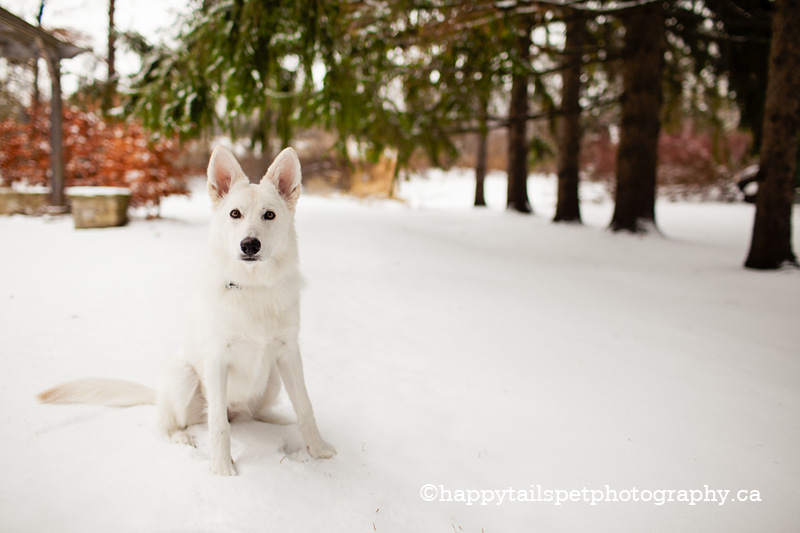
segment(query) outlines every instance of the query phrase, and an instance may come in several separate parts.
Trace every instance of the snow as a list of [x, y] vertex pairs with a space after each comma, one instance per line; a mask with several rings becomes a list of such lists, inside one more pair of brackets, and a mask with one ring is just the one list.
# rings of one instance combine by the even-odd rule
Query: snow
[[[487, 181], [488, 209], [471, 209], [472, 183], [465, 171], [402, 183], [406, 204], [303, 196], [297, 213], [302, 265], [309, 284], [304, 294], [301, 338], [307, 383], [323, 437], [339, 450], [334, 460], [312, 461], [304, 450], [297, 428], [235, 419], [232, 429], [237, 478], [219, 478], [208, 472], [208, 442], [204, 426], [192, 427], [198, 449], [171, 444], [154, 433], [152, 405], [125, 409], [37, 404], [33, 395], [54, 384], [83, 376], [118, 377], [154, 386], [160, 362], [177, 349], [195, 269], [205, 241], [209, 204], [198, 182], [193, 197], [167, 199], [159, 221], [135, 215], [127, 227], [76, 231], [68, 218], [1, 217], [4, 252], [0, 267], [0, 376], [0, 531], [317, 531], [462, 532], [595, 531], [790, 531], [798, 524], [797, 495], [800, 488], [800, 366], [798, 360], [800, 285], [797, 271], [755, 272], [742, 269], [753, 217], [753, 205], [658, 203], [657, 214], [663, 236], [637, 237], [606, 232], [613, 207], [602, 189], [587, 183], [582, 206], [585, 226], [553, 225], [555, 179], [535, 176], [529, 182], [535, 217], [504, 212], [502, 179], [492, 174]], [[479, 503], [423, 501], [419, 491], [428, 483], [459, 500], [458, 490], [645, 490], [730, 490], [727, 502], [646, 502], [527, 502]], [[757, 502], [730, 501], [741, 489], [757, 492]], [[284, 395], [282, 412], [292, 414]]]
[[37, 194], [50, 193], [50, 188], [46, 186], [42, 185], [33, 185], [25, 183], [15, 182], [10, 184], [10, 187], [0, 187], [0, 191], [11, 191], [25, 193], [33, 193]]
[[65, 189], [65, 193], [69, 196], [91, 197], [104, 196], [130, 196], [130, 189], [122, 187], [85, 186], [77, 186], [75, 187], [70, 187]]

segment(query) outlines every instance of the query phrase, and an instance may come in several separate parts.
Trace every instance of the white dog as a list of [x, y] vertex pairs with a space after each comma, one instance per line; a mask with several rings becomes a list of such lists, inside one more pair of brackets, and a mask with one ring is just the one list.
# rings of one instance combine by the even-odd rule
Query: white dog
[[185, 341], [179, 354], [164, 366], [157, 393], [143, 386], [123, 381], [103, 379], [84, 379], [57, 386], [39, 395], [41, 401], [53, 403], [94, 403], [117, 406], [157, 403], [158, 426], [176, 442], [193, 445], [186, 428], [207, 418], [211, 453], [211, 471], [220, 475], [237, 475], [231, 458], [229, 412], [244, 413], [258, 420], [272, 421], [270, 409], [279, 391], [281, 378], [297, 415], [299, 429], [311, 456], [330, 459], [336, 451], [321, 438], [306, 388], [298, 343], [301, 277], [294, 221], [295, 206], [300, 193], [301, 168], [294, 150], [288, 148], [280, 153], [258, 185], [251, 184], [231, 152], [219, 145], [213, 152], [208, 166], [208, 191], [214, 204], [208, 254], [198, 299], [193, 311]]

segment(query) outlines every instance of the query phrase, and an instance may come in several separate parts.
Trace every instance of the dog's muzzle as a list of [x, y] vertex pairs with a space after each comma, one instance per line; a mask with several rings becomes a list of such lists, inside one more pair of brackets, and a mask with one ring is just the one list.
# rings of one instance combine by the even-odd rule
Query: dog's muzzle
[[261, 242], [256, 238], [249, 237], [242, 240], [240, 244], [240, 248], [242, 252], [242, 257], [240, 258], [244, 261], [256, 261], [259, 259], [257, 255], [261, 249]]

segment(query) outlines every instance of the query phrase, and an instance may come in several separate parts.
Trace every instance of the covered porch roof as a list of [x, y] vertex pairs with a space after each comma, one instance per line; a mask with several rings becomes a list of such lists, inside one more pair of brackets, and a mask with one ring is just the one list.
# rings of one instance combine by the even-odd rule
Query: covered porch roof
[[26, 61], [41, 57], [45, 59], [50, 75], [52, 88], [51, 109], [51, 123], [50, 154], [51, 172], [50, 176], [51, 188], [50, 203], [54, 206], [63, 206], [65, 202], [64, 195], [64, 158], [63, 147], [61, 87], [60, 78], [60, 60], [73, 57], [87, 50], [61, 40], [40, 28], [34, 26], [6, 10], [0, 7], [0, 55], [12, 61]]
[[51, 34], [29, 23], [0, 7], [0, 56], [16, 61], [32, 59], [36, 57], [41, 57], [41, 46], [45, 46], [49, 51], [54, 52], [57, 59], [67, 59], [87, 51], [70, 43], [62, 41]]

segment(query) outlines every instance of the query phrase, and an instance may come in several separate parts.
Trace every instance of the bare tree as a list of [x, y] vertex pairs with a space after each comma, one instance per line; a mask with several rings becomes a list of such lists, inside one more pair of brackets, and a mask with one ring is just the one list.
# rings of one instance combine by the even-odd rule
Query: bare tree
[[115, 9], [115, 0], [109, 0], [109, 18], [108, 41], [108, 56], [107, 60], [108, 68], [108, 81], [111, 82], [114, 78], [116, 74], [115, 67], [116, 36], [116, 32], [114, 19]]
[[[37, 111], [40, 102], [39, 83], [39, 72], [38, 57], [34, 57], [32, 61], [33, 79], [32, 107]], [[46, 0], [41, 0], [36, 17], [38, 27], [41, 28], [44, 8]]]
[[108, 15], [109, 24], [108, 28], [107, 55], [107, 78], [106, 85], [103, 92], [102, 105], [103, 110], [107, 111], [112, 107], [114, 95], [116, 91], [116, 71], [115, 66], [116, 44], [116, 31], [114, 18], [115, 12], [115, 0], [109, 0]]

